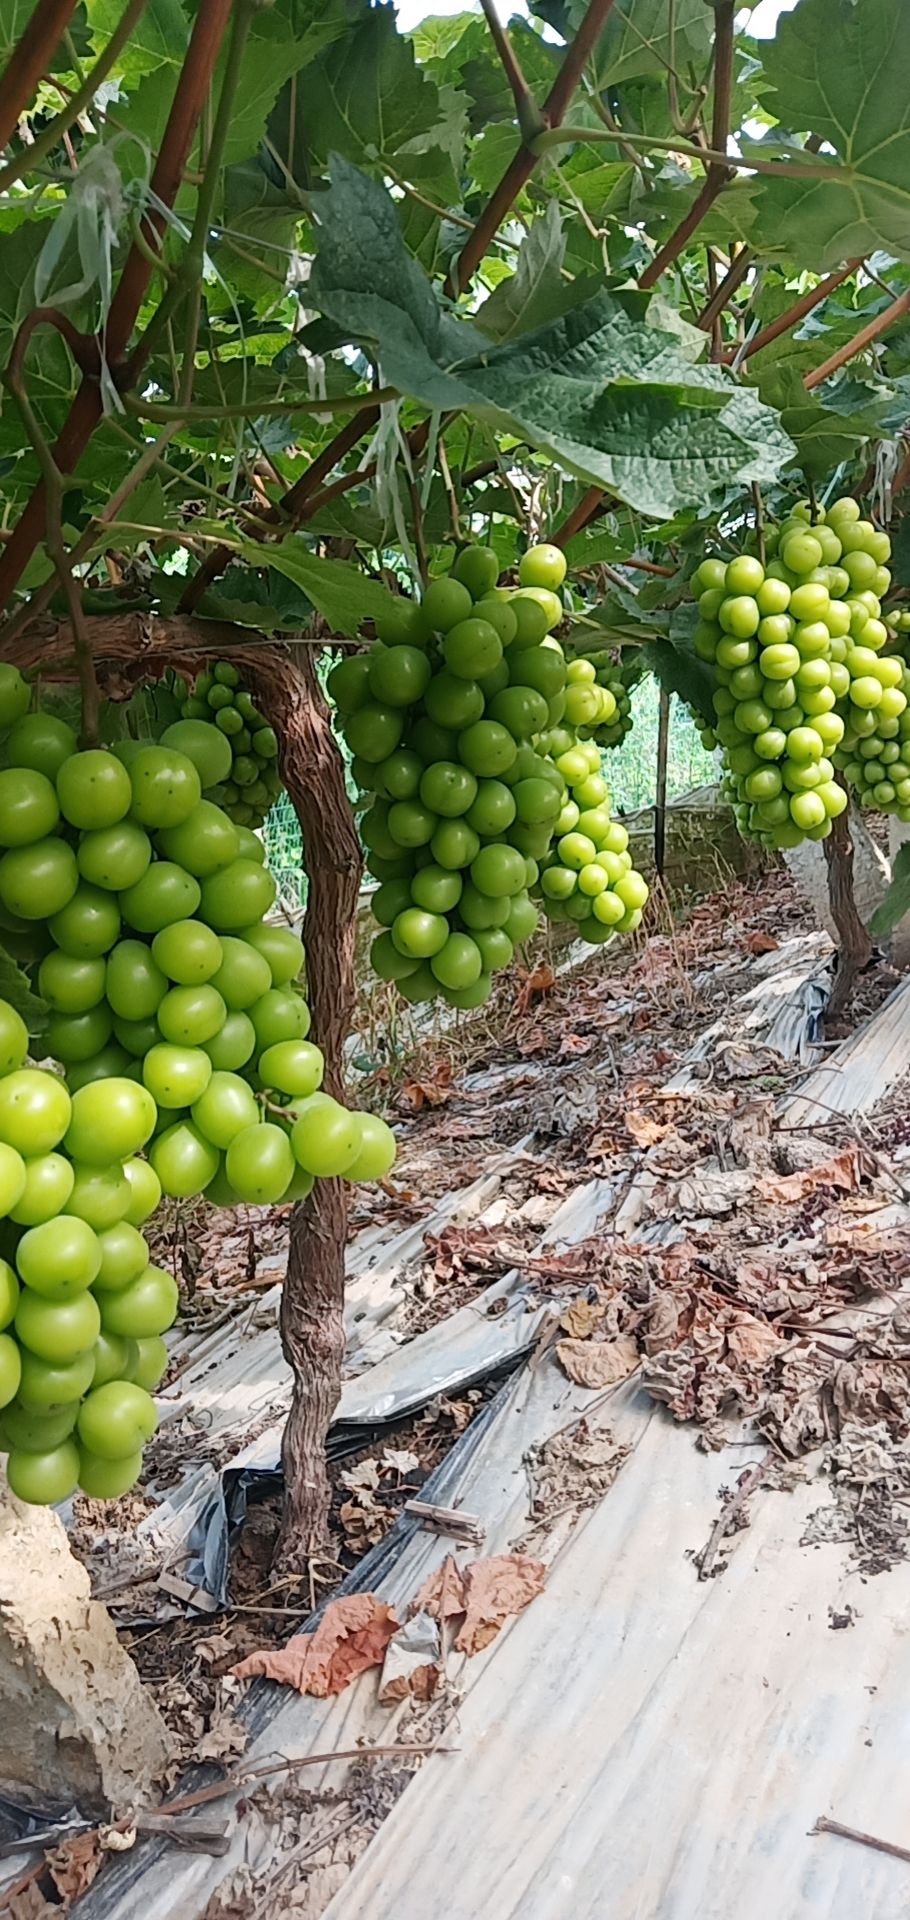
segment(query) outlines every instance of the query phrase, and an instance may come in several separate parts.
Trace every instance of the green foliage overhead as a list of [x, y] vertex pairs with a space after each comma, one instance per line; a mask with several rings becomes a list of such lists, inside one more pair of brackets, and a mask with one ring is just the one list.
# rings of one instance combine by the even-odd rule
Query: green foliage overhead
[[[121, 0], [82, 0], [3, 156], [0, 196], [0, 361], [6, 369], [27, 324], [20, 378], [0, 388], [0, 454], [6, 530], [15, 527], [82, 379], [62, 325], [108, 345], [107, 320], [122, 271], [153, 213], [162, 228], [166, 273], [153, 272], [117, 369], [101, 363], [105, 418], [66, 473], [58, 502], [65, 545], [78, 551], [93, 609], [119, 599], [172, 611], [222, 535], [226, 545], [194, 600], [200, 612], [288, 633], [318, 615], [345, 634], [358, 630], [353, 582], [369, 574], [362, 614], [422, 562], [443, 565], [453, 537], [480, 532], [508, 567], [537, 526], [553, 529], [593, 487], [605, 494], [601, 514], [577, 533], [569, 550], [584, 583], [586, 569], [644, 554], [685, 572], [686, 552], [760, 484], [773, 511], [805, 483], [866, 468], [877, 442], [902, 426], [910, 397], [907, 319], [809, 392], [804, 383], [910, 284], [910, 115], [906, 95], [910, 23], [904, 0], [799, 0], [770, 41], [753, 40], [740, 10], [729, 102], [730, 149], [758, 167], [736, 166], [692, 231], [675, 239], [706, 179], [697, 144], [714, 130], [712, 12], [701, 0], [630, 0], [613, 10], [566, 106], [567, 138], [524, 166], [466, 274], [456, 264], [522, 143], [515, 102], [485, 19], [467, 10], [400, 33], [394, 6], [358, 0], [288, 0], [231, 14], [243, 51], [234, 61], [226, 34], [172, 206], [149, 193], [197, 12], [182, 0], [149, 0], [114, 60], [105, 51], [122, 18]], [[521, 118], [528, 138], [586, 11], [586, 0], [547, 0], [538, 17], [508, 26], [532, 98]], [[864, 251], [870, 260], [752, 358], [751, 336], [789, 311], [817, 275]], [[743, 242], [750, 261], [712, 333], [698, 319]], [[54, 592], [51, 559], [39, 547], [5, 590]], [[9, 54], [33, 9], [21, 0], [0, 0], [0, 51]], [[107, 66], [93, 104], [74, 119], [69, 104], [97, 59]], [[659, 252], [666, 265], [653, 292], [635, 286]], [[33, 328], [28, 316], [39, 302], [53, 317]], [[223, 88], [223, 141], [212, 140]]]

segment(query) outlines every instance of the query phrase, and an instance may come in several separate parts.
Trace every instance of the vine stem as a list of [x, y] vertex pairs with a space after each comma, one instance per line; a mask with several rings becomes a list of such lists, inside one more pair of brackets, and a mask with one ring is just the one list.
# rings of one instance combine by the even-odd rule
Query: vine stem
[[[837, 166], [790, 160], [766, 161], [761, 156], [730, 153], [705, 145], [684, 142], [679, 139], [632, 133], [624, 129], [620, 138], [643, 151], [664, 152], [732, 169], [787, 179], [824, 179], [837, 184], [839, 175], [847, 170]], [[533, 143], [538, 156], [555, 147], [573, 144], [617, 144], [619, 136], [609, 130], [565, 123], [538, 136]]]
[[70, 95], [64, 108], [36, 137], [32, 143], [0, 170], [0, 192], [5, 192], [27, 172], [42, 164], [56, 145], [83, 112], [90, 107], [96, 93], [125, 46], [145, 10], [148, 0], [130, 0], [110, 40], [76, 91]]
[[[863, 256], [853, 258], [842, 268], [828, 275], [813, 288], [808, 290], [783, 313], [753, 336], [738, 354], [740, 364], [774, 342], [777, 338], [793, 329], [833, 292], [858, 270], [863, 263]], [[734, 357], [731, 352], [724, 357], [730, 359]]]
[[714, 294], [698, 317], [698, 326], [706, 331], [712, 327], [744, 280], [753, 263], [754, 255], [750, 247], [743, 245], [719, 283]]
[[[153, 199], [170, 208], [176, 195], [231, 13], [231, 0], [200, 0], [185, 60], [179, 76], [151, 183]], [[154, 270], [149, 258], [134, 244], [129, 253], [106, 321], [105, 348], [109, 364], [116, 370], [122, 365], [133, 328]], [[36, 487], [0, 553], [0, 608], [8, 602], [44, 533], [47, 518], [44, 480]], [[103, 409], [99, 382], [91, 376], [84, 376], [52, 453], [59, 472], [71, 474], [101, 418]], [[167, 217], [153, 209], [144, 216], [145, 238], [156, 251], [160, 248]], [[134, 379], [142, 364], [141, 347], [129, 363], [130, 380]], [[37, 11], [44, 16], [50, 8], [43, 5]]]
[[30, 103], [42, 76], [50, 66], [54, 54], [76, 9], [76, 0], [41, 0], [35, 6], [27, 25], [12, 53], [0, 82], [0, 149], [7, 145], [22, 114]]
[[[494, 190], [447, 278], [446, 291], [454, 298], [468, 283], [537, 163], [539, 153], [523, 142]], [[562, 65], [543, 106], [543, 117], [550, 132], [560, 126], [588, 59], [613, 8], [614, 0], [590, 0], [585, 15], [573, 40], [568, 46]]]
[[[708, 161], [708, 170], [701, 188], [686, 215], [641, 275], [638, 284], [645, 289], [653, 287], [664, 272], [680, 255], [720, 192], [728, 177], [727, 149], [731, 107], [735, 26], [735, 0], [719, 0], [715, 8], [713, 141], [715, 150], [694, 148], [699, 157]], [[599, 510], [604, 497], [604, 489], [593, 485], [585, 493], [553, 537], [554, 544], [564, 546], [578, 532], [582, 531]], [[703, 315], [697, 324], [705, 326]]]
[[807, 390], [812, 390], [875, 342], [910, 311], [910, 288], [894, 300], [886, 310], [870, 322], [848, 342], [813, 370], [805, 377], [804, 384]]
[[482, 7], [496, 50], [510, 86], [518, 115], [520, 126], [526, 117], [534, 115], [538, 111], [532, 94], [524, 75], [507, 30], [500, 21], [494, 0], [481, 0]]
[[730, 164], [727, 158], [732, 88], [735, 21], [735, 0], [718, 0], [715, 9], [714, 72], [714, 100], [711, 149], [692, 151], [709, 161], [705, 178], [688, 212], [639, 278], [639, 286], [648, 289], [655, 285], [667, 268], [678, 258], [714, 203], [730, 176]]
[[[361, 411], [363, 403], [362, 393], [295, 400], [289, 397], [274, 402], [258, 401], [220, 405], [154, 403], [123, 395], [125, 410], [134, 417], [160, 423], [244, 419], [310, 413], [331, 415], [352, 408]], [[377, 403], [383, 403], [400, 398], [399, 391], [391, 386], [377, 390]]]

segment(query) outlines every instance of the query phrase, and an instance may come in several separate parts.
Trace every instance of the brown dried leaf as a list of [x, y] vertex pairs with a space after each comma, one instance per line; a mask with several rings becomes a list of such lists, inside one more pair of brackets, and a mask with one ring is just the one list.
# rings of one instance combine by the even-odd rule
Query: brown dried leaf
[[551, 967], [545, 962], [539, 962], [531, 971], [523, 976], [515, 1001], [515, 1012], [520, 1016], [527, 1012], [533, 1000], [548, 993], [556, 985], [556, 977]]
[[768, 1323], [757, 1319], [750, 1315], [743, 1315], [726, 1330], [727, 1346], [732, 1357], [741, 1364], [747, 1367], [762, 1369], [777, 1356], [781, 1346], [780, 1337]]
[[626, 1130], [640, 1148], [647, 1148], [661, 1141], [671, 1129], [670, 1123], [661, 1124], [641, 1111], [628, 1111], [625, 1117]]
[[859, 1145], [850, 1145], [833, 1158], [820, 1164], [803, 1168], [781, 1178], [766, 1176], [758, 1181], [758, 1190], [762, 1197], [771, 1201], [784, 1204], [796, 1203], [815, 1191], [828, 1188], [849, 1193], [854, 1192], [865, 1179], [871, 1179], [877, 1170], [874, 1157]]
[[606, 1309], [606, 1303], [598, 1300], [592, 1301], [583, 1295], [570, 1302], [560, 1316], [559, 1326], [573, 1341], [585, 1341], [603, 1319]]
[[745, 941], [745, 945], [748, 952], [755, 956], [778, 950], [780, 944], [771, 934], [758, 930], [748, 934]]
[[193, 1757], [196, 1762], [221, 1763], [241, 1756], [245, 1751], [248, 1740], [248, 1729], [241, 1725], [231, 1713], [225, 1710], [214, 1717], [208, 1730], [196, 1746]]
[[[19, 1892], [11, 1894], [0, 1906], [0, 1920], [60, 1920], [60, 1905], [48, 1902], [40, 1890], [37, 1878], [33, 1878]], [[43, 1874], [43, 1865], [40, 1870]]]
[[650, 1356], [656, 1355], [665, 1349], [675, 1346], [679, 1338], [680, 1324], [680, 1304], [672, 1292], [667, 1290], [659, 1293], [654, 1300], [648, 1315], [644, 1344], [645, 1351]]
[[610, 1341], [574, 1340], [558, 1341], [555, 1352], [566, 1374], [577, 1384], [592, 1389], [603, 1389], [617, 1384], [629, 1376], [638, 1364], [639, 1358], [637, 1343], [631, 1335], [622, 1335]]
[[453, 1555], [449, 1554], [440, 1566], [427, 1579], [414, 1600], [410, 1603], [409, 1612], [411, 1616], [424, 1612], [441, 1623], [465, 1613], [467, 1604], [465, 1579]]
[[591, 1051], [594, 1044], [593, 1038], [571, 1033], [565, 1033], [562, 1038], [556, 1058], [561, 1058], [584, 1055]]
[[70, 1905], [80, 1898], [92, 1884], [104, 1863], [104, 1854], [97, 1829], [77, 1834], [63, 1840], [46, 1854], [46, 1864], [55, 1888], [65, 1903]]
[[544, 1588], [545, 1568], [541, 1562], [521, 1554], [502, 1554], [474, 1562], [465, 1569], [466, 1617], [455, 1642], [456, 1648], [470, 1655], [480, 1651], [494, 1639], [507, 1618], [521, 1612]]
[[400, 1624], [392, 1609], [371, 1593], [346, 1595], [330, 1601], [313, 1634], [296, 1636], [284, 1648], [257, 1650], [232, 1669], [237, 1678], [262, 1676], [296, 1688], [301, 1693], [323, 1698], [342, 1692], [359, 1673], [383, 1663], [386, 1647]]

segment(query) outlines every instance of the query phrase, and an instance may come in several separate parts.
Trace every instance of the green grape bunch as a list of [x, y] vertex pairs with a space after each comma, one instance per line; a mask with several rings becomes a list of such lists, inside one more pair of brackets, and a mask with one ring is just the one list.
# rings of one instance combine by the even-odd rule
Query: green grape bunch
[[567, 743], [616, 713], [612, 697], [596, 684], [596, 670], [583, 660], [569, 664], [554, 631], [565, 616], [560, 593], [567, 566], [561, 550], [544, 542], [523, 554], [517, 589], [500, 584], [497, 557], [488, 546], [463, 548], [449, 574], [431, 580], [420, 603], [402, 598], [378, 625], [378, 638], [368, 652], [339, 662], [328, 682], [353, 759], [353, 777], [370, 803], [360, 821], [369, 872], [380, 882], [370, 903], [380, 930], [370, 950], [373, 969], [413, 1004], [440, 998], [459, 1010], [483, 1005], [494, 979], [538, 926], [539, 912], [532, 898], [568, 796], [567, 780], [541, 742], [552, 728], [561, 726]]
[[[766, 560], [745, 552], [730, 560], [704, 559], [693, 576], [701, 619], [693, 635], [696, 654], [714, 667], [714, 736], [725, 751], [725, 783], [740, 830], [772, 848], [794, 847], [805, 839], [825, 839], [849, 798], [836, 770], [855, 783], [866, 760], [860, 743], [874, 741], [875, 749], [900, 740], [907, 701], [902, 664], [883, 652], [890, 638], [881, 614], [881, 599], [890, 586], [888, 535], [861, 518], [859, 504], [847, 496], [816, 512], [804, 504], [766, 538]], [[897, 784], [876, 778], [881, 803], [897, 799]]]
[[272, 727], [258, 710], [249, 691], [242, 687], [240, 671], [229, 661], [217, 661], [211, 670], [200, 672], [191, 688], [179, 675], [174, 678], [173, 691], [180, 702], [183, 720], [213, 724], [225, 742], [216, 777], [207, 796], [221, 805], [235, 824], [258, 828], [283, 790], [278, 767], [278, 739]]
[[209, 797], [221, 780], [228, 738], [212, 720], [190, 715], [167, 728], [159, 743], [125, 740], [114, 749], [81, 749], [67, 722], [31, 707], [31, 692], [16, 668], [0, 664], [0, 730], [5, 733], [5, 764], [0, 771], [0, 941], [25, 969], [49, 1011], [36, 1062], [20, 1012], [0, 1000], [0, 1435], [10, 1488], [28, 1503], [57, 1503], [79, 1487], [91, 1497], [114, 1498], [136, 1482], [156, 1420], [153, 1395], [168, 1362], [163, 1338], [179, 1310], [175, 1281], [152, 1262], [144, 1229], [163, 1195], [226, 1207], [296, 1202], [306, 1197], [318, 1179], [382, 1180], [395, 1162], [395, 1140], [384, 1120], [346, 1106], [323, 1091], [323, 1053], [309, 1040], [310, 1014], [303, 988], [304, 950], [298, 935], [270, 920], [277, 892], [259, 836]]

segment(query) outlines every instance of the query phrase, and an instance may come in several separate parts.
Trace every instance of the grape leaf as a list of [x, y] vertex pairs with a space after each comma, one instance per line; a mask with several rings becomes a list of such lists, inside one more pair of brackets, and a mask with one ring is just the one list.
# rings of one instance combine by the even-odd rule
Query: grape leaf
[[[185, 55], [188, 31], [187, 16], [179, 0], [148, 0], [117, 62], [117, 73], [126, 82], [161, 65], [180, 66]], [[118, 26], [123, 12], [122, 0], [85, 0], [86, 15], [92, 32], [92, 43], [96, 54], [104, 49]]]
[[[625, 0], [624, 6], [615, 8], [600, 38], [596, 52], [597, 87], [603, 88], [654, 74], [664, 76], [672, 63], [678, 72], [691, 62], [702, 69], [710, 51], [711, 35], [710, 9], [700, 0], [676, 0], [675, 8], [668, 7], [667, 0]], [[582, 0], [574, 0], [569, 12], [572, 26], [577, 28], [586, 10]]]
[[477, 350], [478, 330], [443, 313], [430, 282], [404, 248], [394, 204], [385, 190], [334, 155], [307, 301], [376, 352], [384, 379], [429, 407], [466, 409], [550, 454], [562, 467], [606, 488], [651, 517], [664, 518], [720, 489], [755, 480], [769, 482], [794, 455], [776, 415], [717, 366], [693, 366], [689, 338], [664, 328], [660, 306], [650, 311], [650, 297], [633, 289], [601, 293], [553, 322], [492, 349]]
[[[356, 638], [365, 620], [379, 619], [393, 607], [395, 596], [381, 583], [367, 578], [355, 563], [317, 557], [299, 540], [292, 536], [282, 543], [268, 546], [266, 564], [284, 575], [302, 590], [335, 632]], [[253, 566], [263, 567], [263, 549], [253, 541], [239, 542], [238, 552]]]
[[886, 892], [869, 921], [869, 931], [876, 936], [884, 936], [892, 932], [910, 911], [910, 842], [899, 847], [892, 864], [892, 877]]
[[313, 162], [323, 164], [332, 151], [369, 165], [379, 158], [393, 159], [409, 142], [432, 131], [439, 141], [440, 107], [439, 92], [433, 79], [417, 65], [411, 42], [396, 32], [394, 7], [378, 5], [361, 18], [353, 28], [314, 63], [308, 79], [305, 113], [297, 112], [292, 151], [290, 117], [282, 108], [271, 127], [271, 136], [301, 184], [307, 183]]
[[712, 668], [698, 657], [692, 644], [691, 636], [697, 617], [697, 609], [687, 606], [674, 610], [667, 637], [652, 642], [648, 656], [656, 676], [665, 690], [678, 696], [690, 709], [698, 721], [705, 727], [712, 727], [715, 719], [713, 703], [714, 679]]
[[829, 166], [830, 178], [787, 180], [785, 162], [779, 178], [764, 177], [758, 197], [763, 238], [793, 250], [802, 267], [824, 268], [880, 247], [901, 258], [910, 259], [910, 14], [905, 0], [801, 0], [795, 10], [780, 17], [775, 38], [764, 50], [764, 71], [773, 88], [769, 106], [784, 126], [818, 135], [838, 156]]
[[42, 1032], [47, 1020], [48, 1010], [46, 1002], [33, 992], [27, 976], [4, 947], [0, 943], [0, 1001], [5, 1001], [15, 1009], [24, 1021], [30, 1035], [34, 1037]]
[[519, 251], [515, 272], [499, 284], [476, 314], [476, 323], [493, 339], [503, 341], [542, 325], [571, 307], [576, 306], [593, 290], [590, 283], [564, 280], [561, 273], [566, 251], [559, 204], [551, 199], [543, 216], [532, 225]]
[[880, 415], [871, 407], [845, 415], [822, 404], [813, 393], [807, 392], [799, 375], [792, 366], [769, 367], [758, 379], [758, 389], [764, 401], [778, 409], [783, 428], [796, 445], [796, 465], [818, 477], [826, 475], [841, 461], [852, 459], [863, 442], [881, 433]]

